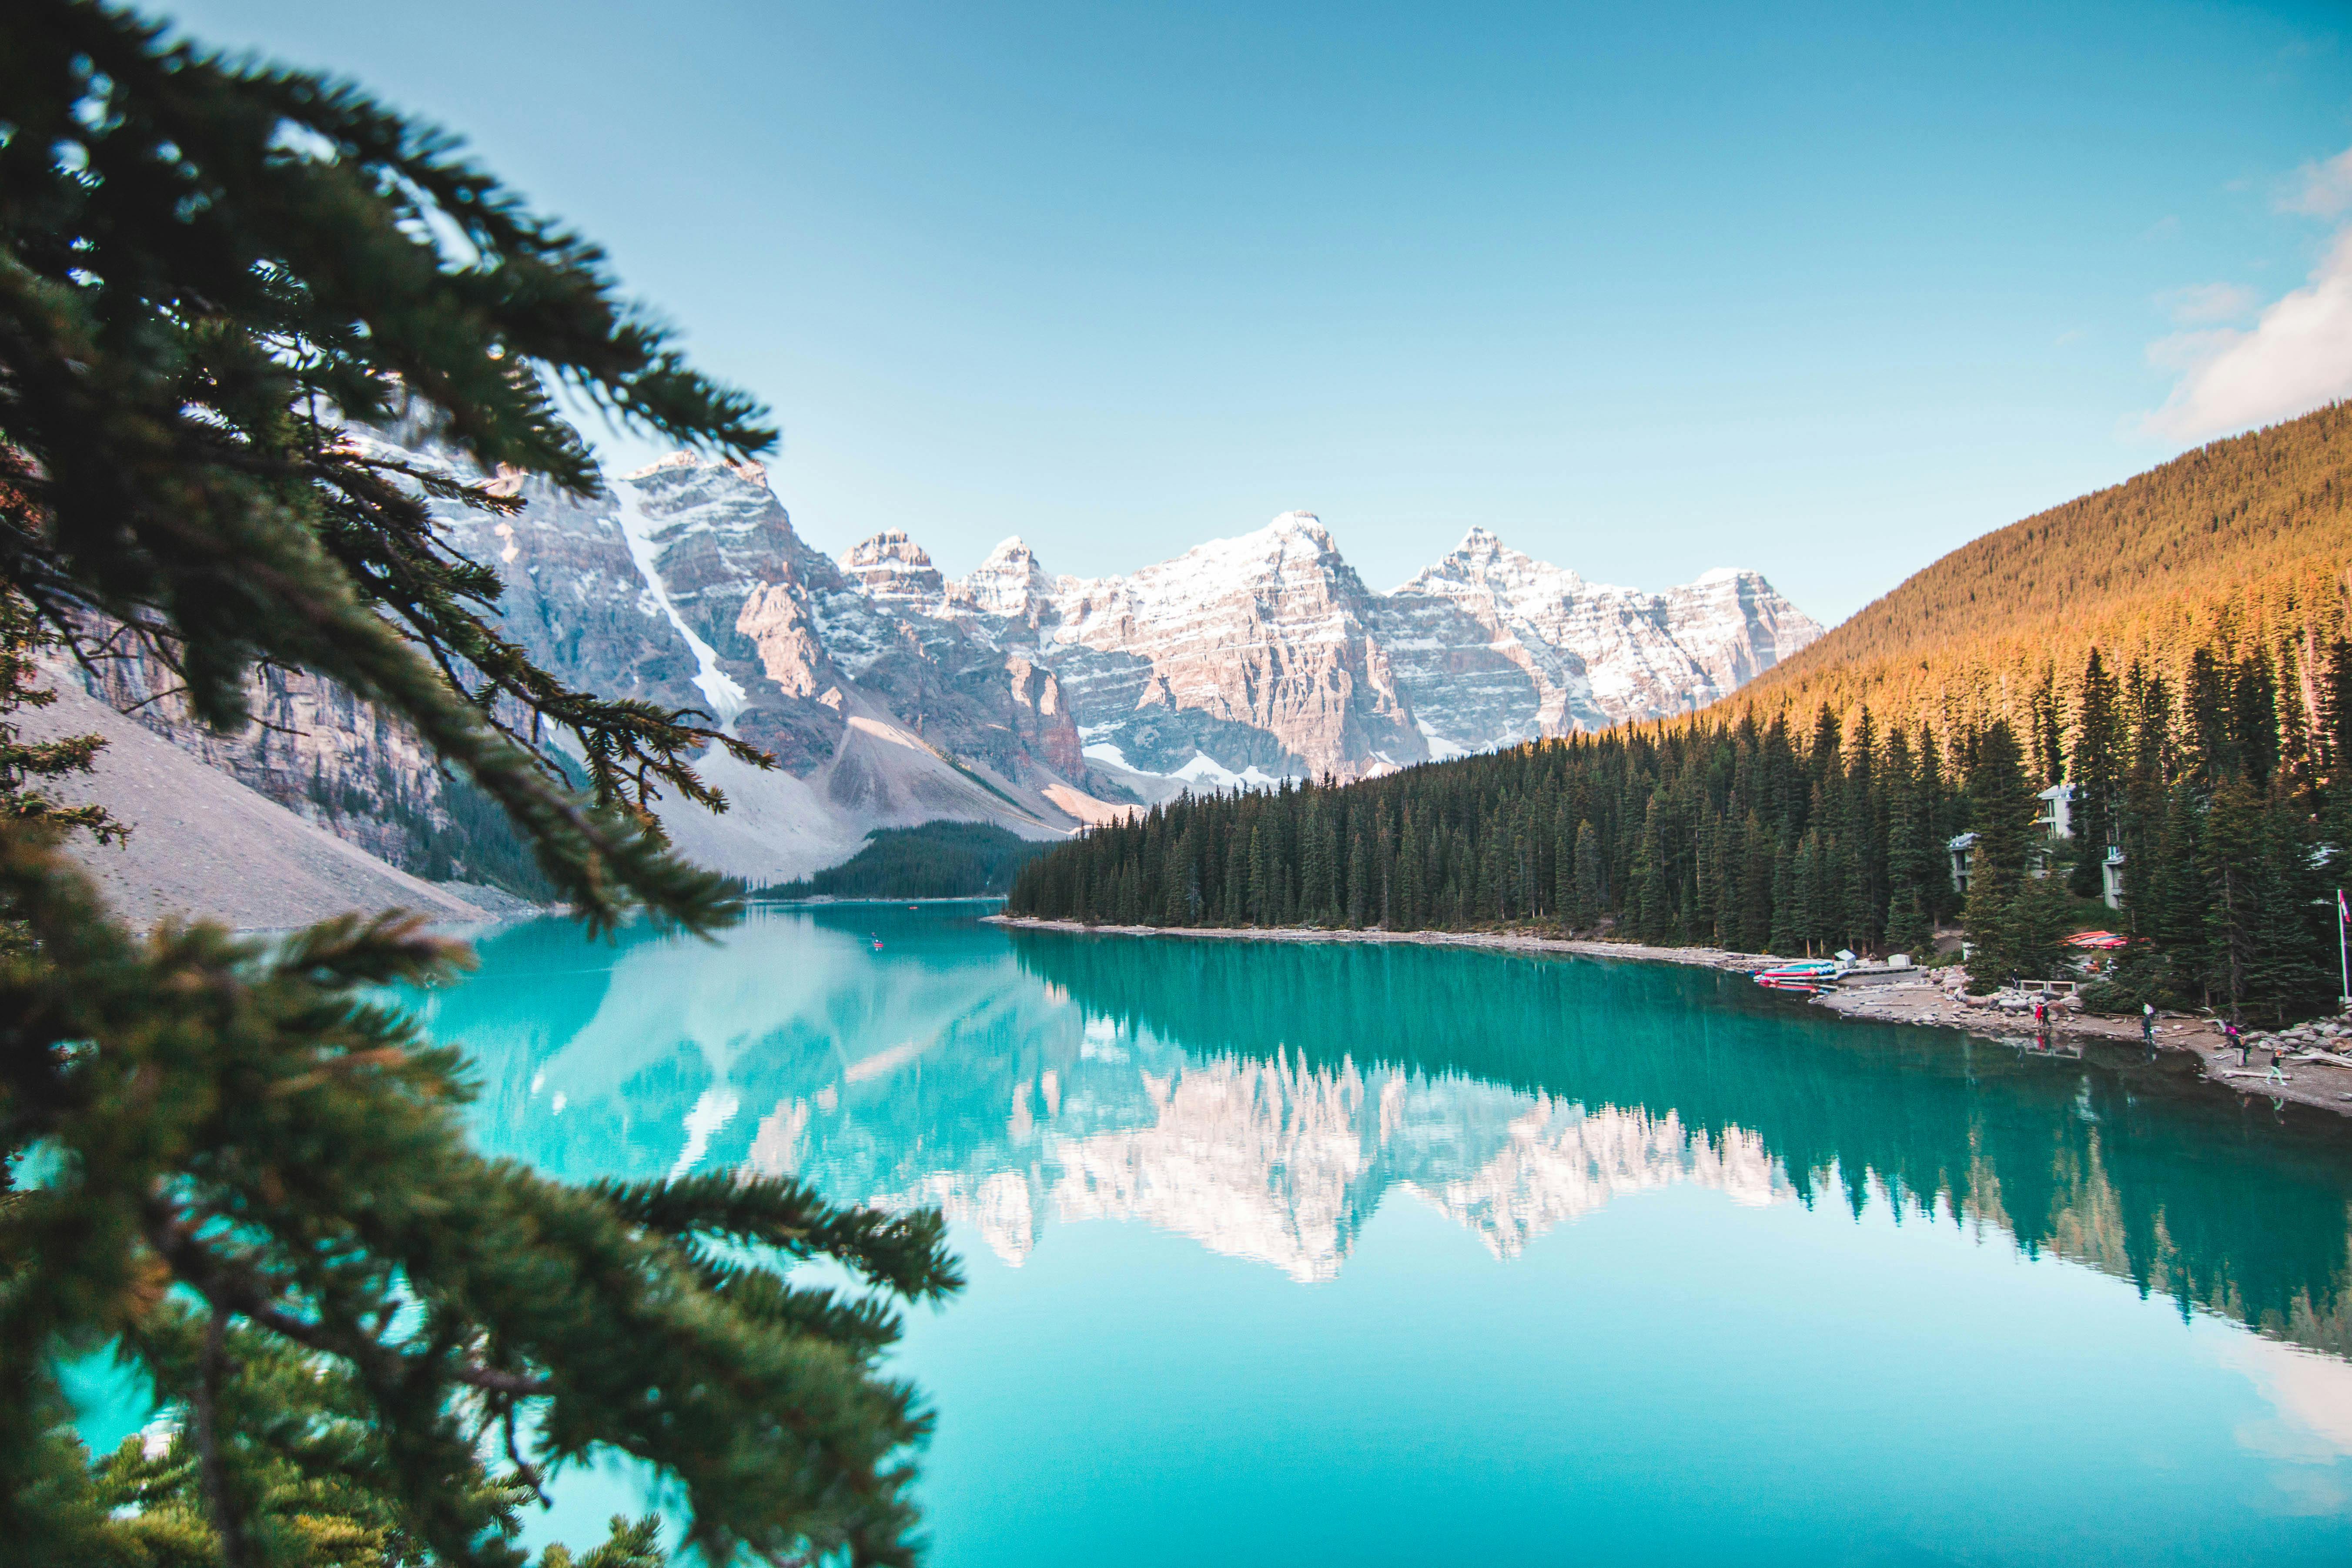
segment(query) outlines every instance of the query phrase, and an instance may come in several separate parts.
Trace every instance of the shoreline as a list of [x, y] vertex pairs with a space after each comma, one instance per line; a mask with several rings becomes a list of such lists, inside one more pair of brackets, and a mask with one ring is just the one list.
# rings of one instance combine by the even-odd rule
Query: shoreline
[[[1339, 931], [1313, 928], [1179, 928], [1093, 924], [999, 914], [983, 917], [983, 922], [1008, 928], [1103, 935], [1278, 942], [1401, 943], [1670, 963], [1741, 973], [1785, 962], [1785, 958], [1706, 947], [1661, 947], [1630, 942], [1547, 937], [1507, 931], [1484, 932]], [[2265, 1082], [2268, 1044], [2254, 1045], [2252, 1069], [2242, 1069], [2222, 1040], [2218, 1022], [2183, 1015], [2158, 1014], [2158, 1049], [2188, 1054], [2199, 1062], [2201, 1081], [2237, 1094], [2294, 1102], [2342, 1116], [2352, 1116], [2352, 1068], [2314, 1061], [2285, 1061], [2286, 1082]], [[2011, 1018], [1985, 998], [1968, 998], [1948, 980], [1964, 973], [1952, 968], [1877, 972], [1895, 977], [1877, 984], [1833, 989], [1807, 999], [1843, 1018], [1959, 1029], [1998, 1043], [2014, 1043], [2027, 1030], [1999, 1027]], [[2137, 1020], [2055, 1010], [2047, 1027], [2052, 1042], [2098, 1043], [2132, 1047], [2141, 1043]]]
[[905, 897], [845, 897], [835, 895], [814, 895], [804, 898], [763, 897], [747, 893], [745, 904], [763, 907], [806, 907], [860, 904], [919, 905], [984, 902], [1003, 903], [1008, 895], [1001, 893], [981, 893], [977, 894]]

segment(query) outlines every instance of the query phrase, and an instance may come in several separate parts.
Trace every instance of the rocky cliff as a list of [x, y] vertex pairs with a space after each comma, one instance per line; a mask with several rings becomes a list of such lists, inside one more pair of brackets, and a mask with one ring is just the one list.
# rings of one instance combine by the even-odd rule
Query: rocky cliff
[[[700, 710], [778, 758], [772, 773], [714, 759], [710, 774], [735, 804], [728, 816], [664, 811], [684, 848], [753, 881], [787, 879], [845, 858], [871, 827], [948, 817], [997, 822], [1029, 837], [1056, 836], [1186, 787], [1248, 786], [1306, 774], [1360, 777], [1435, 757], [1686, 710], [1714, 700], [1802, 647], [1821, 631], [1753, 572], [1713, 572], [1662, 595], [1597, 584], [1518, 552], [1482, 529], [1392, 594], [1369, 589], [1317, 517], [1300, 511], [1121, 577], [1055, 576], [1019, 539], [1008, 541], [967, 577], [950, 580], [905, 532], [877, 533], [835, 559], [803, 542], [761, 468], [677, 456], [612, 479], [607, 496], [583, 500], [530, 483], [520, 514], [499, 519], [448, 504], [439, 511], [453, 545], [499, 572], [504, 625], [548, 669], [576, 686]], [[257, 692], [263, 726], [228, 742], [191, 731], [159, 703], [142, 716], [248, 783], [405, 867], [453, 814], [446, 784], [410, 740], [328, 688], [269, 677]]]
[[1307, 773], [1358, 777], [1441, 756], [1695, 710], [1803, 647], [1822, 631], [1754, 572], [1718, 570], [1662, 595], [1596, 584], [1508, 548], [1489, 531], [1473, 528], [1454, 551], [1388, 595], [1369, 591], [1317, 517], [1293, 511], [1243, 537], [1212, 542], [1123, 578], [1053, 577], [1021, 540], [1007, 541], [966, 580], [905, 592], [903, 568], [887, 587], [909, 614], [968, 621], [992, 645], [1028, 648], [1060, 678], [1097, 773], [1148, 797], [1179, 785], [1234, 785]]

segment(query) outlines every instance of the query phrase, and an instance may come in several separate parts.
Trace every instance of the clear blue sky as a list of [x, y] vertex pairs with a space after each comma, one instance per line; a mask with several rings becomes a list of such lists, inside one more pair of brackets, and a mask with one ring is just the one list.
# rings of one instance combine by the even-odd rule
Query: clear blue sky
[[2155, 464], [2201, 436], [2328, 392], [2352, 257], [2336, 240], [2352, 205], [2352, 14], [2340, 5], [1520, 6], [612, 4], [603, 0], [195, 0], [167, 11], [197, 37], [342, 72], [466, 135], [492, 169], [607, 246], [629, 288], [682, 326], [698, 361], [767, 400], [786, 433], [771, 478], [808, 539], [834, 552], [882, 527], [906, 528], [952, 574], [1016, 531], [1057, 572], [1124, 571], [1295, 507], [1318, 510], [1374, 587], [1402, 581], [1476, 524], [1591, 577], [1659, 588], [1719, 564], [1755, 565], [1823, 621], [1835, 621], [1966, 538]]

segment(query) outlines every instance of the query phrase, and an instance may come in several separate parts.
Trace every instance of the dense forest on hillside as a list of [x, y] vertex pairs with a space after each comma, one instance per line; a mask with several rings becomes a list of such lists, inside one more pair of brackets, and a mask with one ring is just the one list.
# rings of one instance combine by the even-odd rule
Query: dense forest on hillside
[[843, 899], [970, 898], [1004, 894], [1019, 868], [1048, 847], [1045, 844], [1025, 840], [995, 825], [940, 820], [908, 828], [876, 829], [851, 859], [793, 882], [761, 889], [756, 897], [787, 900], [828, 897]]
[[2178, 677], [2200, 647], [2233, 658], [2255, 648], [2297, 647], [2299, 671], [2312, 671], [2318, 651], [2347, 630], [2347, 567], [2352, 564], [2352, 403], [2341, 403], [2263, 430], [2208, 445], [2136, 478], [1991, 532], [1938, 560], [1718, 706], [1732, 712], [1811, 714], [1824, 701], [1849, 721], [1865, 704], [1885, 722], [1929, 721], [1952, 732], [2006, 716], [2021, 729], [2095, 646], [2115, 670], [2135, 663]]
[[[2342, 635], [2352, 409], [2342, 407], [2204, 450], [2139, 479], [1996, 534], [1938, 563], [1750, 691], [1690, 720], [1550, 741], [1347, 785], [1312, 784], [1254, 795], [1185, 798], [1049, 855], [1024, 869], [1008, 905], [1014, 914], [1167, 926], [1306, 924], [1403, 930], [1522, 924], [1786, 954], [1927, 949], [1936, 924], [1959, 917], [1976, 948], [1970, 972], [1979, 988], [2056, 970], [2065, 931], [2097, 918], [2137, 938], [2095, 1001], [2217, 1005], [2277, 1017], [2317, 1008], [2336, 992], [2332, 889], [2352, 870], [2352, 646]], [[2074, 838], [2054, 840], [2036, 827], [2040, 790], [2071, 783]], [[2124, 908], [2112, 914], [2095, 904], [2110, 849], [2120, 855]], [[1970, 879], [1965, 901], [1954, 873], [1953, 839], [1972, 833], [1958, 857]]]

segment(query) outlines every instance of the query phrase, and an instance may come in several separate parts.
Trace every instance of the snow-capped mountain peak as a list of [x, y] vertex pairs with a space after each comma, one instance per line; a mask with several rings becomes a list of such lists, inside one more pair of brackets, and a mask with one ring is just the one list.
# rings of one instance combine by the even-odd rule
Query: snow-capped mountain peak
[[1051, 608], [1057, 586], [1026, 542], [1015, 535], [999, 543], [982, 564], [953, 586], [954, 595], [980, 613], [1011, 621], [1025, 621], [1034, 626], [1040, 614]]
[[945, 594], [945, 581], [927, 553], [902, 531], [890, 530], [873, 535], [854, 546], [839, 559], [844, 573], [875, 599], [923, 606], [939, 605]]
[[1579, 593], [1588, 585], [1577, 572], [1543, 562], [1508, 546], [1496, 534], [1482, 526], [1472, 526], [1455, 549], [1399, 588], [1398, 593], [1433, 593], [1455, 595], [1475, 591], [1507, 596], [1532, 593], [1554, 596]]

